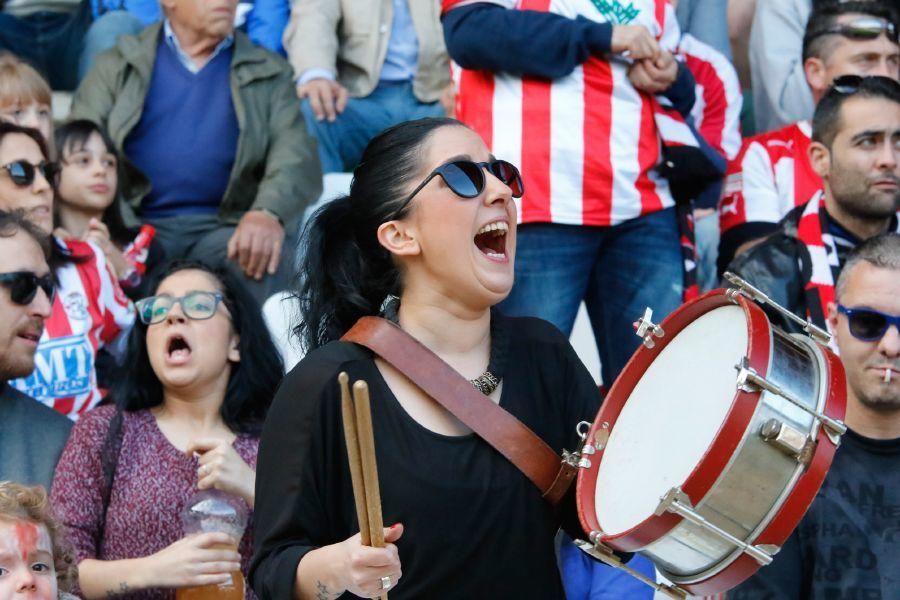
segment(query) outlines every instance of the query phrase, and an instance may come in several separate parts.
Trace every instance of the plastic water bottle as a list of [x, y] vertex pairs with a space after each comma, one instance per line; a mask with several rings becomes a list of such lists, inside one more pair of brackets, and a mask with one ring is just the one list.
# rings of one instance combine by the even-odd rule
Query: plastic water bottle
[[[236, 550], [248, 522], [248, 514], [245, 505], [234, 496], [216, 489], [200, 490], [190, 498], [181, 515], [184, 534], [189, 535], [201, 533], [221, 532], [230, 535], [235, 541], [231, 544], [212, 545], [212, 548]], [[176, 600], [245, 600], [245, 579], [239, 570], [231, 573], [231, 580], [224, 584], [179, 588], [176, 592]]]

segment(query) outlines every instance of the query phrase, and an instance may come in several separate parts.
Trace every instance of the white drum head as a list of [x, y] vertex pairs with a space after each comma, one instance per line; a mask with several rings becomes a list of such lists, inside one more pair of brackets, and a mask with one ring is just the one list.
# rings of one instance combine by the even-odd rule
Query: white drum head
[[613, 427], [599, 466], [595, 492], [595, 506], [598, 523], [606, 535], [616, 535], [628, 531], [653, 515], [662, 497], [673, 487], [682, 485], [707, 452], [725, 420], [736, 394], [736, 372], [734, 367], [748, 352], [747, 320], [740, 306], [724, 306], [703, 314], [675, 336], [648, 367], [627, 400]]

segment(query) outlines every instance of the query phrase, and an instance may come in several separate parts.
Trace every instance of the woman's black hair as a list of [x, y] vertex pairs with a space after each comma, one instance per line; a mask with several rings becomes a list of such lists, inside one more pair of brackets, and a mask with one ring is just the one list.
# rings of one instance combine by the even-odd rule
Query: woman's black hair
[[[38, 146], [45, 161], [50, 161], [50, 153], [47, 143], [40, 131], [36, 129], [22, 126], [16, 124], [0, 121], [0, 144], [7, 135], [14, 134], [22, 134], [32, 139]], [[67, 249], [56, 243], [55, 239], [51, 239], [50, 250], [50, 256], [48, 260], [49, 265], [52, 271], [54, 271], [68, 263], [82, 263], [90, 257], [73, 256]], [[50, 182], [53, 189], [54, 196], [56, 194], [57, 186]]]
[[[333, 200], [314, 213], [303, 234], [304, 260], [300, 268], [298, 297], [300, 305], [301, 321], [293, 330], [308, 351], [341, 337], [361, 316], [377, 314], [385, 298], [390, 294], [400, 295], [400, 273], [390, 254], [377, 240], [377, 229], [383, 223], [393, 219], [420, 168], [424, 144], [434, 131], [444, 126], [465, 126], [457, 120], [448, 118], [426, 118], [402, 123], [386, 129], [369, 142], [354, 172], [349, 194]], [[408, 206], [399, 216], [409, 211]]]
[[[178, 259], [162, 266], [155, 274], [147, 289], [155, 292], [164, 279], [175, 273], [186, 270], [197, 270], [207, 273], [219, 282], [224, 298], [223, 302], [229, 311], [235, 332], [240, 336], [239, 345], [240, 361], [233, 364], [220, 413], [225, 423], [233, 432], [258, 435], [283, 373], [283, 362], [270, 336], [258, 304], [236, 276], [225, 268], [215, 268], [198, 261]], [[146, 345], [147, 326], [138, 320], [128, 340], [127, 362], [113, 387], [112, 396], [122, 410], [135, 411], [155, 407], [163, 403], [163, 388], [150, 363]]]
[[[116, 157], [118, 170], [121, 158], [115, 147], [114, 143], [103, 128], [94, 122], [86, 119], [77, 119], [68, 122], [55, 130], [55, 147], [61, 164], [65, 165], [68, 155], [82, 150], [90, 137], [95, 133], [99, 135], [108, 153]], [[118, 187], [115, 191], [113, 202], [105, 210], [101, 219], [108, 227], [111, 239], [117, 246], [123, 247], [129, 244], [133, 239], [135, 234], [126, 225], [121, 210]], [[56, 206], [58, 211], [61, 198], [58, 190]], [[121, 181], [121, 169], [118, 174]]]

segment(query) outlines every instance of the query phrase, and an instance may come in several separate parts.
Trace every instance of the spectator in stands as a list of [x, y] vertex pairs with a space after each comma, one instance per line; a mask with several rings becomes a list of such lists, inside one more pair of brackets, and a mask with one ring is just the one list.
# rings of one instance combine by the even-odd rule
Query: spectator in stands
[[6, 600], [25, 598], [29, 600], [78, 600], [67, 593], [73, 582], [74, 574], [73, 557], [60, 524], [51, 515], [46, 491], [38, 486], [31, 487], [9, 481], [0, 481], [0, 596]]
[[91, 22], [90, 6], [86, 0], [7, 0], [0, 7], [0, 49], [8, 50], [33, 65], [46, 77], [53, 89], [64, 90], [73, 90], [78, 83], [78, 64], [83, 45], [84, 35]]
[[[684, 33], [679, 43], [678, 54], [692, 73], [696, 82], [695, 92], [698, 99], [690, 113], [697, 131], [709, 144], [724, 164], [735, 158], [741, 147], [740, 117], [742, 106], [742, 92], [736, 71], [726, 55], [690, 34]], [[693, 200], [692, 205], [679, 207], [679, 211], [693, 209], [696, 250], [695, 254], [697, 263], [697, 281], [700, 290], [705, 291], [717, 286], [718, 281], [716, 263], [719, 239], [718, 216], [716, 209], [721, 192], [721, 178], [706, 186]]]
[[727, 594], [730, 600], [841, 598], [895, 598], [900, 587], [900, 540], [897, 517], [900, 512], [900, 480], [896, 477], [900, 466], [900, 235], [891, 233], [873, 237], [851, 252], [837, 283], [835, 302], [829, 305], [829, 318], [847, 378], [846, 432], [823, 485], [802, 521], [768, 567], [760, 569], [755, 576]]
[[163, 589], [227, 582], [228, 573], [247, 566], [253, 541], [252, 525], [248, 527], [237, 552], [213, 548], [217, 544], [229, 543], [228, 535], [213, 532], [184, 538], [179, 514], [196, 489], [217, 488], [241, 498], [252, 509], [255, 497], [255, 469], [260, 430], [282, 373], [281, 361], [254, 301], [234, 273], [183, 260], [167, 265], [150, 288], [155, 295], [138, 302], [142, 324], [135, 328], [129, 343], [130, 359], [113, 393], [118, 407], [104, 406], [88, 414], [76, 424], [62, 457], [53, 483], [52, 498], [61, 520], [69, 527], [77, 555], [81, 593], [87, 599], [132, 592], [143, 598], [168, 598]]
[[[94, 21], [85, 35], [84, 46], [79, 64], [79, 80], [83, 78], [92, 67], [100, 53], [114, 46], [118, 37], [127, 34], [136, 35], [147, 26], [163, 19], [163, 14], [159, 0], [91, 0]], [[235, 25], [243, 30], [254, 43], [272, 51], [284, 55], [282, 37], [289, 18], [290, 8], [289, 0], [251, 0], [238, 3]]]
[[48, 84], [34, 68], [8, 53], [1, 53], [0, 58], [0, 119], [26, 127], [34, 128], [41, 132], [48, 144], [52, 143], [53, 121], [51, 102], [51, 90]]
[[54, 233], [62, 239], [90, 240], [101, 249], [114, 272], [122, 289], [133, 298], [141, 297], [141, 283], [146, 272], [161, 261], [161, 249], [154, 239], [155, 229], [150, 225], [144, 225], [139, 228], [128, 228], [124, 225], [116, 199], [118, 191], [118, 158], [114, 145], [105, 132], [92, 122], [85, 120], [74, 120], [57, 129], [55, 137], [60, 159], [61, 171], [56, 207], [59, 225]]
[[[96, 369], [97, 354], [103, 348], [120, 357], [124, 338], [134, 321], [133, 306], [120, 289], [102, 251], [91, 242], [53, 238], [50, 263], [59, 286], [51, 314], [38, 344], [35, 371], [30, 375], [11, 382], [14, 387], [73, 419], [98, 403], [105, 393], [98, 384]], [[49, 161], [47, 146], [39, 131], [7, 123], [0, 124], [0, 210], [23, 210], [31, 221], [47, 234], [52, 234], [54, 190], [58, 179], [58, 165]]]
[[37, 343], [50, 312], [55, 288], [47, 261], [49, 254], [48, 237], [20, 214], [0, 211], [0, 480], [12, 480], [49, 487], [59, 457], [72, 425], [69, 420], [8, 385], [9, 380], [27, 376], [33, 371]]
[[306, 132], [296, 101], [290, 66], [281, 59], [253, 45], [245, 34], [232, 28], [237, 0], [163, 0], [164, 22], [147, 28], [137, 37], [121, 36], [113, 50], [103, 54], [74, 95], [72, 118], [87, 118], [107, 130], [124, 162], [120, 184], [123, 214], [129, 227], [141, 220], [154, 226], [166, 257], [194, 257], [226, 265], [243, 275], [258, 300], [281, 288], [292, 266], [294, 247], [289, 241], [305, 206], [320, 195], [321, 173], [314, 142]]
[[[849, 251], [863, 241], [881, 233], [898, 230], [897, 212], [900, 208], [900, 84], [893, 78], [846, 76], [839, 78], [818, 104], [812, 123], [812, 142], [809, 148], [810, 163], [823, 180], [825, 188], [808, 202], [792, 210], [780, 223], [776, 232], [735, 260], [729, 269], [759, 288], [782, 306], [824, 328], [829, 304], [834, 301], [834, 284]], [[783, 321], [785, 329], [796, 329], [795, 325]]]
[[[801, 121], [778, 130], [746, 139], [739, 155], [729, 166], [719, 208], [720, 216], [721, 240], [719, 251], [719, 270], [723, 269], [733, 258], [776, 229], [776, 223], [797, 205], [807, 202], [823, 185], [808, 159], [810, 125], [808, 121]], [[825, 4], [814, 10], [807, 25], [804, 38], [803, 63], [806, 79], [817, 103], [835, 78], [845, 74], [876, 75], [900, 78], [900, 46], [897, 41], [898, 15], [883, 3], [870, 1]]]
[[302, 107], [308, 128], [318, 140], [320, 157], [324, 173], [351, 171], [359, 161], [365, 147], [374, 135], [392, 125], [408, 120], [452, 114], [452, 92], [449, 67], [440, 24], [438, 3], [412, 0], [294, 0], [290, 23], [285, 34], [285, 44], [297, 77], [297, 95], [303, 100]]
[[[672, 57], [680, 37], [673, 9], [667, 0], [639, 0], [628, 3], [579, 4], [537, 3], [538, 10], [527, 10], [512, 0], [469, 1], [445, 0], [443, 19], [445, 39], [450, 56], [460, 67], [456, 115], [482, 136], [491, 151], [521, 166], [526, 192], [520, 203], [514, 287], [499, 309], [513, 316], [535, 316], [548, 320], [568, 336], [582, 299], [586, 304], [599, 352], [603, 382], [609, 386], [640, 343], [630, 324], [650, 306], [659, 320], [681, 304], [685, 271], [674, 199], [667, 180], [658, 173], [662, 132], [654, 117], [662, 101], [655, 95], [664, 92], [667, 101], [684, 114], [694, 103], [694, 81], [688, 69]], [[584, 576], [591, 562], [570, 544], [564, 547], [563, 570], [568, 594], [577, 597], [575, 588], [614, 589], [611, 597], [648, 597], [643, 585], [621, 576], [621, 586], [608, 580], [612, 570], [602, 566]], [[653, 572], [645, 559], [640, 567]]]

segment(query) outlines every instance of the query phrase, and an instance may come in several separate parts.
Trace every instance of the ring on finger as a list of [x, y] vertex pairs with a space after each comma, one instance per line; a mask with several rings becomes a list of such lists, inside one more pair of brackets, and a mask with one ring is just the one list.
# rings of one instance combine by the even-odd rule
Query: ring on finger
[[391, 577], [388, 575], [380, 578], [381, 588], [382, 590], [386, 590], [390, 588], [393, 584]]

